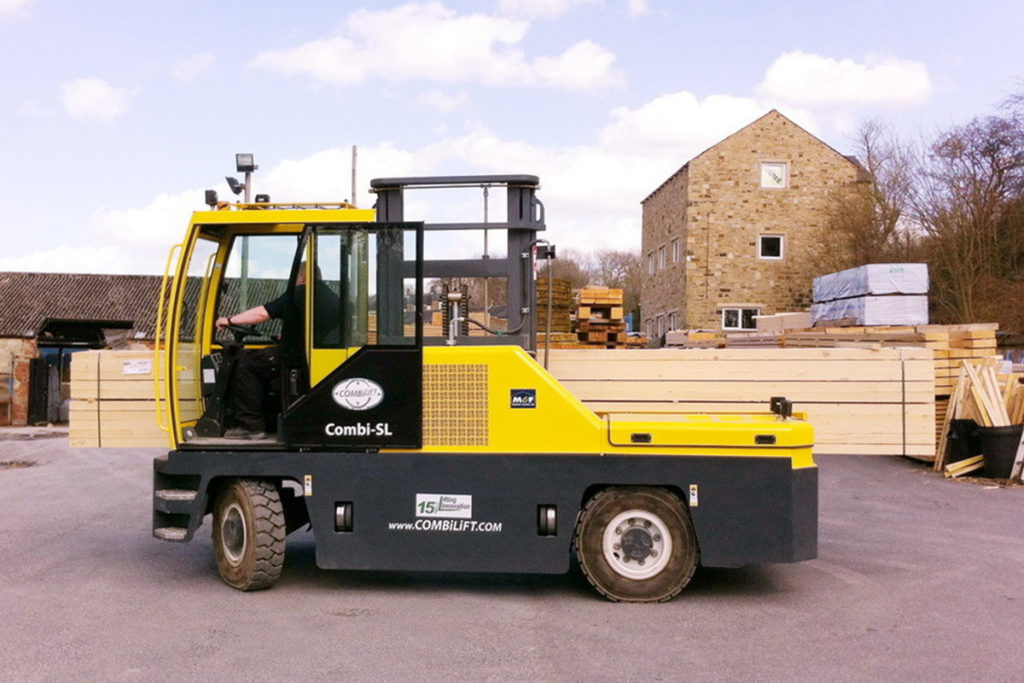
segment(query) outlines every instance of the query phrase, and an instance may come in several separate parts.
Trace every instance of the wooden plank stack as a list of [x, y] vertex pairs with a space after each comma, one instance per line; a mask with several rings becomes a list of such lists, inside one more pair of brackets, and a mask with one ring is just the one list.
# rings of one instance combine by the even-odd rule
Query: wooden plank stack
[[650, 412], [725, 413], [767, 411], [770, 396], [784, 396], [793, 401], [797, 411], [806, 413], [815, 430], [816, 453], [890, 455], [903, 455], [931, 460], [935, 456], [934, 358], [932, 349], [902, 348], [810, 348], [806, 349], [657, 349], [628, 351], [582, 350], [551, 351], [548, 370], [585, 404], [598, 412]]
[[538, 332], [537, 337], [537, 349], [540, 350], [545, 348], [572, 349], [588, 348], [587, 345], [580, 342], [576, 333], [572, 332], [567, 333], [559, 332], [554, 332], [548, 335], [542, 332]]
[[[555, 333], [571, 333], [571, 310], [573, 306], [573, 298], [571, 284], [568, 280], [553, 278], [550, 282], [551, 308], [551, 323], [550, 332]], [[549, 279], [540, 276], [537, 280], [536, 302], [537, 312], [537, 332], [543, 332], [547, 325], [548, 311]]]
[[982, 427], [997, 427], [1021, 424], [1024, 420], [1024, 373], [997, 374], [995, 361], [988, 359], [969, 359], [961, 362], [953, 392], [948, 401], [948, 408], [945, 412], [939, 434], [937, 453], [934, 462], [934, 470], [944, 470], [948, 476], [959, 476], [975, 470], [976, 458], [947, 465], [946, 460], [948, 448], [947, 438], [953, 419], [972, 420]]
[[[953, 390], [961, 363], [966, 360], [993, 359], [997, 354], [996, 332], [998, 328], [997, 322], [959, 325], [874, 326], [819, 327], [811, 329], [774, 331], [761, 333], [736, 333], [728, 335], [720, 345], [730, 348], [756, 348], [773, 347], [796, 348], [889, 348], [910, 347], [934, 349], [936, 440], [942, 440], [950, 395]], [[934, 453], [920, 459], [932, 462], [936, 457]]]
[[587, 287], [580, 290], [580, 299], [577, 311], [577, 332], [579, 340], [586, 344], [609, 348], [625, 346], [627, 338], [623, 316], [623, 292], [621, 288]]
[[[157, 368], [152, 350], [99, 350], [74, 353], [71, 368], [71, 393], [69, 442], [72, 447], [167, 447], [169, 443], [168, 435], [157, 425], [154, 372]], [[195, 419], [198, 415], [197, 389], [194, 374], [189, 372], [180, 374], [180, 387], [184, 395], [180, 403], [185, 419]], [[165, 399], [166, 393], [161, 393], [161, 404]]]

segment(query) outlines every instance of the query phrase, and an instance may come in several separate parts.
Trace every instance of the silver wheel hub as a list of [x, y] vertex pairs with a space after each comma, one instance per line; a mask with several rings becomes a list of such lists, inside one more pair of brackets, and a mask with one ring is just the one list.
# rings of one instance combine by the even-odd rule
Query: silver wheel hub
[[660, 573], [668, 563], [672, 550], [672, 542], [667, 526], [659, 516], [643, 510], [635, 509], [626, 511], [614, 517], [604, 530], [602, 541], [602, 549], [605, 560], [614, 571], [624, 577], [639, 580], [648, 579]]
[[242, 560], [245, 551], [247, 539], [245, 522], [243, 513], [238, 503], [232, 503], [225, 512], [221, 524], [221, 543], [225, 557], [232, 566], [237, 566]]

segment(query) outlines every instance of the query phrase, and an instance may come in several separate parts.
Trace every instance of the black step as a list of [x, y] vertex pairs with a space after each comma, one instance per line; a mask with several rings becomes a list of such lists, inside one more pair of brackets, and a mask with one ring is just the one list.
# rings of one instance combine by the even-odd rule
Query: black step
[[171, 514], [179, 514], [190, 515], [193, 510], [193, 505], [198, 495], [198, 491], [189, 489], [160, 489], [154, 491], [153, 502], [155, 511]]

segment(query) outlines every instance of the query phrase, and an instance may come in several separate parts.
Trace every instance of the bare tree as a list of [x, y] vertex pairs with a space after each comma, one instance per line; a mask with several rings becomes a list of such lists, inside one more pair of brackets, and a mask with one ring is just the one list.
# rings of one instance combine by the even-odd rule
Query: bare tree
[[612, 250], [600, 250], [593, 255], [594, 267], [593, 275], [595, 284], [615, 288], [621, 288], [623, 292], [623, 304], [626, 311], [634, 311], [639, 308], [640, 290], [642, 275], [641, 257], [639, 252]]
[[[592, 258], [587, 254], [569, 249], [558, 251], [557, 258], [548, 263], [543, 270], [542, 274], [550, 277], [569, 281], [571, 289], [579, 289], [592, 283], [593, 271]], [[546, 271], [550, 267], [550, 274]]]
[[927, 258], [930, 265], [933, 295], [939, 317], [949, 322], [973, 322], [998, 319], [1005, 305], [998, 293], [1004, 286], [1019, 283], [1024, 275], [1024, 226], [1021, 221], [1021, 202], [1024, 195], [1024, 122], [1017, 96], [1017, 108], [1007, 116], [978, 118], [942, 133], [918, 158], [916, 182], [909, 198], [914, 217], [926, 233]]
[[910, 261], [915, 255], [915, 233], [905, 218], [904, 210], [912, 183], [910, 158], [890, 130], [877, 120], [868, 120], [861, 125], [856, 138], [857, 159], [861, 167], [861, 174], [856, 182], [844, 185], [835, 191], [826, 222], [827, 238], [823, 240], [816, 251], [815, 266], [819, 273], [841, 270], [869, 263]]

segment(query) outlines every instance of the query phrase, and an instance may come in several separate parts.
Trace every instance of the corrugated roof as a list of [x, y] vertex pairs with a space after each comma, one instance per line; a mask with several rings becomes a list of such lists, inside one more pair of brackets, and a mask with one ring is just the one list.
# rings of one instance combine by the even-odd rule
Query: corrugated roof
[[[161, 280], [160, 276], [140, 275], [83, 274], [0, 272], [0, 337], [34, 338], [47, 320], [105, 322], [117, 323], [120, 328], [125, 321], [131, 323], [130, 338], [152, 339], [155, 331], [156, 304]], [[278, 279], [251, 278], [248, 287], [248, 307], [260, 305], [278, 296], [284, 291], [286, 281]], [[226, 314], [239, 313], [242, 307], [238, 279], [230, 277], [221, 293], [220, 310]], [[186, 290], [186, 297], [194, 312], [200, 288], [198, 280], [190, 277]]]
[[124, 322], [130, 320], [135, 331], [147, 338], [152, 338], [155, 326], [156, 301], [161, 280], [160, 276], [138, 275], [0, 272], [0, 337], [34, 337], [47, 319]]

